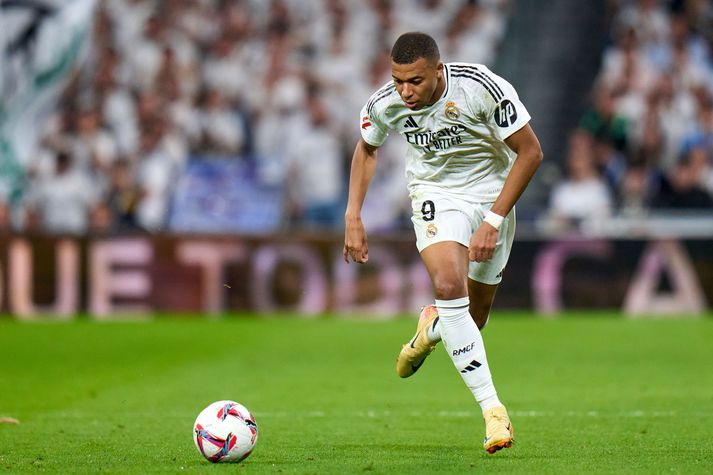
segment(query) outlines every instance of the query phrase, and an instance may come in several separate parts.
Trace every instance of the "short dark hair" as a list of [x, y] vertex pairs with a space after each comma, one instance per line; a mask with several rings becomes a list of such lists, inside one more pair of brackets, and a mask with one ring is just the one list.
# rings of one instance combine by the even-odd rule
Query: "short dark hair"
[[396, 40], [391, 51], [391, 57], [392, 61], [398, 64], [410, 64], [415, 62], [419, 59], [424, 58], [430, 61], [438, 61], [440, 57], [439, 49], [435, 41], [430, 35], [419, 32], [409, 32], [403, 34]]

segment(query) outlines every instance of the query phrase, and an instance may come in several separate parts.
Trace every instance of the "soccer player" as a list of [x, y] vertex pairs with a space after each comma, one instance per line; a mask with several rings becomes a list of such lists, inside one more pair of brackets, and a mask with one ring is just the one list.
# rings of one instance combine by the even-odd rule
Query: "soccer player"
[[377, 150], [384, 142], [390, 130], [396, 130], [409, 144], [406, 160], [406, 172], [412, 205], [416, 244], [430, 277], [435, 293], [435, 306], [428, 306], [421, 313], [415, 336], [403, 347], [397, 361], [397, 374], [407, 378], [417, 371], [441, 339], [451, 359], [481, 408], [486, 426], [484, 449], [490, 453], [512, 446], [513, 427], [494, 387], [480, 331], [487, 323], [491, 306], [512, 246], [515, 227], [514, 206], [542, 161], [542, 152], [537, 138], [529, 124], [530, 116], [510, 84], [483, 65], [441, 62], [438, 47], [431, 36], [413, 31], [399, 36], [391, 51], [392, 80], [374, 93], [361, 111], [361, 138], [356, 147], [352, 160], [345, 228], [344, 260], [365, 263], [368, 259], [367, 235], [360, 216], [363, 201], [376, 167]]

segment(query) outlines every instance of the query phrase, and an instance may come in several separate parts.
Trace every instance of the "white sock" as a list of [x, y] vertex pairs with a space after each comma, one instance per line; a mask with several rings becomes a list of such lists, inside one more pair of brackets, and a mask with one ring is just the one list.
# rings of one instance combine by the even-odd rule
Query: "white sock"
[[445, 347], [456, 368], [460, 373], [466, 385], [470, 390], [483, 411], [492, 407], [502, 405], [498, 398], [492, 379], [487, 360], [483, 341], [479, 331], [469, 312], [469, 297], [464, 297], [459, 299], [449, 300], [436, 300], [439, 317], [440, 332]]
[[433, 343], [439, 343], [442, 339], [440, 327], [441, 327], [440, 322], [440, 314], [434, 321], [434, 322], [427, 327], [427, 337], [429, 341]]
[[[427, 337], [430, 342], [435, 343], [442, 341], [442, 337], [440, 327], [440, 316], [438, 316], [431, 325], [427, 328]], [[484, 329], [487, 325], [489, 321], [489, 315], [488, 315], [485, 322], [480, 330]]]

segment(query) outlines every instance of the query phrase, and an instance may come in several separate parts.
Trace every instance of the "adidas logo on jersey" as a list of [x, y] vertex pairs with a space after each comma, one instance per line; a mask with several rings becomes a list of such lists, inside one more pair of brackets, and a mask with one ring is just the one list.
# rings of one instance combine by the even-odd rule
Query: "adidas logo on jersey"
[[419, 127], [415, 120], [412, 116], [409, 115], [408, 119], [405, 122], [405, 127], [414, 128], [415, 128]]

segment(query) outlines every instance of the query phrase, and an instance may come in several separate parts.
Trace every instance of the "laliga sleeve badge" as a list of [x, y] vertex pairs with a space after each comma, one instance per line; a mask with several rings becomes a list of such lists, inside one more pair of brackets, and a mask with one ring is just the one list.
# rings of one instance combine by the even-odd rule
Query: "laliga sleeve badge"
[[437, 226], [435, 224], [431, 223], [427, 226], [426, 231], [426, 235], [428, 238], [432, 238], [436, 236], [438, 232]]
[[460, 112], [453, 101], [448, 101], [446, 104], [445, 109], [445, 113], [446, 117], [452, 120], [456, 120], [460, 117]]

